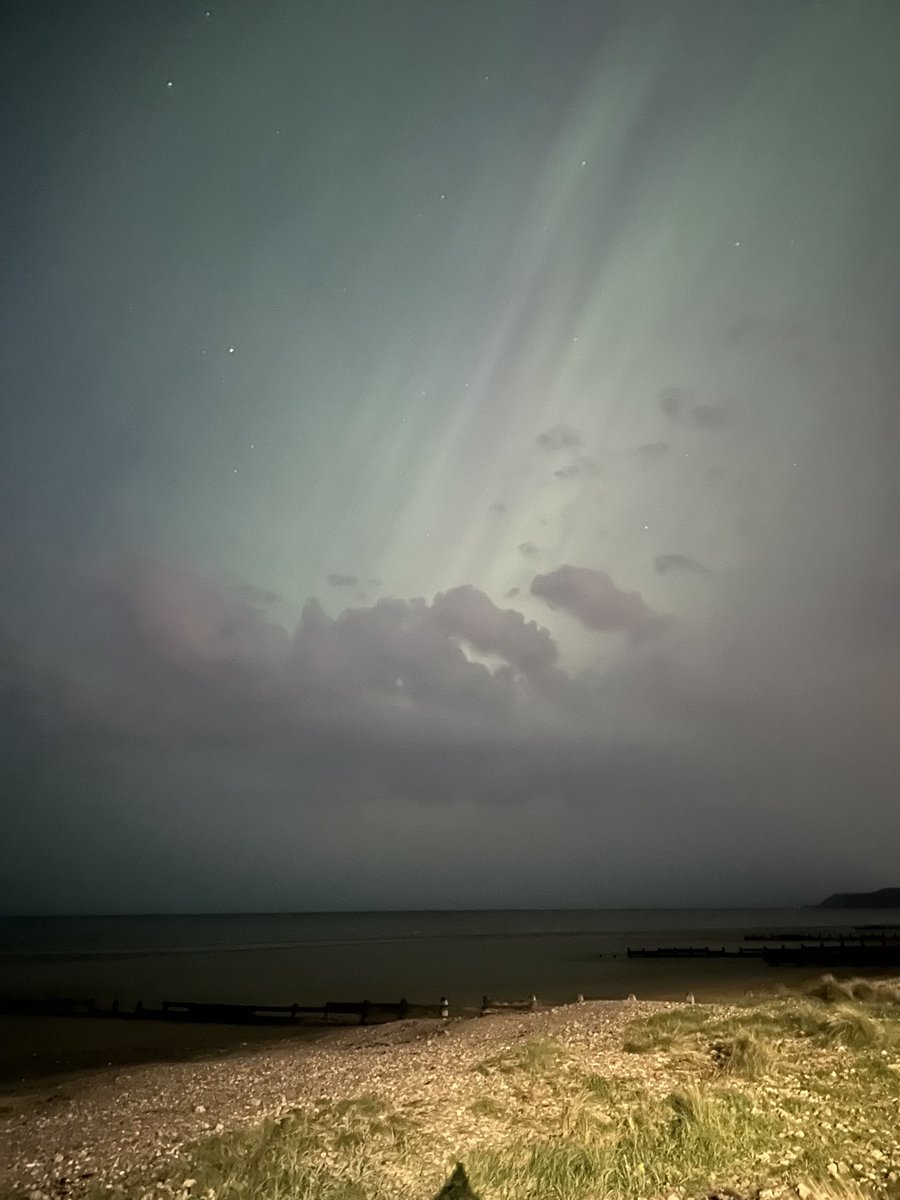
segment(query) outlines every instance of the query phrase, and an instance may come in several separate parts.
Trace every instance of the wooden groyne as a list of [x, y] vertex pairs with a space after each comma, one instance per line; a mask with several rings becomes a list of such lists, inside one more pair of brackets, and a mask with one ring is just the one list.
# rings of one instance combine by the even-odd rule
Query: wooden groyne
[[793, 945], [740, 947], [733, 949], [710, 947], [683, 947], [627, 948], [628, 958], [659, 959], [759, 959], [767, 965], [827, 966], [832, 968], [863, 966], [900, 966], [900, 940], [858, 940], [846, 940], [836, 943], [822, 941], [815, 944], [804, 943]]
[[395, 1002], [371, 1001], [329, 1001], [321, 1005], [258, 1005], [178, 1001], [166, 1000], [158, 1008], [146, 1006], [140, 1001], [132, 1008], [122, 1007], [115, 999], [110, 1005], [100, 1005], [93, 999], [79, 999], [66, 997], [40, 1000], [11, 998], [0, 1000], [0, 1013], [37, 1016], [66, 1016], [131, 1020], [250, 1025], [294, 1025], [302, 1022], [329, 1023], [356, 1018], [360, 1024], [399, 1020], [412, 1016], [446, 1016], [450, 1008], [445, 1000], [435, 1005], [412, 1005], [405, 998]]
[[490, 998], [485, 994], [482, 998], [480, 1014], [487, 1015], [491, 1013], [515, 1011], [535, 1011], [538, 1006], [538, 999], [534, 994], [523, 1000], [504, 1001]]
[[764, 952], [762, 948], [739, 947], [735, 950], [730, 950], [723, 947], [719, 948], [703, 947], [670, 947], [648, 948], [633, 948], [629, 947], [626, 954], [630, 958], [695, 958], [704, 959], [717, 958], [761, 958]]
[[750, 933], [744, 935], [744, 941], [763, 942], [785, 942], [790, 941], [820, 944], [824, 942], [835, 942], [841, 944], [861, 944], [889, 942], [900, 940], [900, 929], [889, 933], [886, 926], [885, 930], [867, 929], [863, 932], [797, 931], [791, 930], [766, 933]]

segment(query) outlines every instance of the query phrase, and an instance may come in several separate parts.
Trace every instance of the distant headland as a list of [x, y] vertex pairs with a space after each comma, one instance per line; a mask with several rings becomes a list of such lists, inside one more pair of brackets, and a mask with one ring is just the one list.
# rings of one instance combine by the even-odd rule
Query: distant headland
[[866, 893], [836, 893], [831, 895], [821, 903], [819, 907], [832, 908], [900, 908], [900, 887], [889, 887]]

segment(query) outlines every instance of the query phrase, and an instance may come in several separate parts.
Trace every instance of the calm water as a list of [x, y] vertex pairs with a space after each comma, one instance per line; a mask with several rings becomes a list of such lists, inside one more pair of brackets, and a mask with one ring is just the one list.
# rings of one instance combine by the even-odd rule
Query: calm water
[[320, 1003], [330, 999], [409, 1000], [428, 1004], [447, 994], [455, 1005], [477, 1004], [483, 994], [511, 1000], [534, 993], [544, 1002], [572, 1000], [579, 991], [590, 998], [617, 998], [632, 992], [644, 997], [677, 996], [690, 989], [706, 998], [765, 983], [791, 982], [799, 976], [751, 962], [642, 961], [625, 958], [627, 946], [706, 944], [737, 947], [746, 932], [786, 929], [846, 929], [861, 923], [900, 924], [900, 910], [619, 910], [264, 914], [0, 919], [0, 993], [6, 995], [63, 996], [155, 1004], [162, 999], [265, 1003]]

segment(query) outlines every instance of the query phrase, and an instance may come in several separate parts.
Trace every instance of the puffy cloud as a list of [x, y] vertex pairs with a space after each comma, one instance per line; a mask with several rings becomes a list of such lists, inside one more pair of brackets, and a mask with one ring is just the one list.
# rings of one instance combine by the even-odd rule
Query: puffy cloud
[[532, 594], [544, 600], [552, 607], [568, 612], [588, 628], [600, 632], [623, 631], [636, 641], [657, 635], [665, 630], [670, 623], [670, 619], [656, 613], [648, 607], [638, 592], [626, 592], [617, 587], [607, 572], [589, 568], [564, 565], [554, 571], [534, 577], [530, 589]]
[[469, 585], [464, 585], [437, 596], [431, 607], [439, 623], [483, 653], [496, 654], [528, 676], [537, 677], [555, 665], [558, 655], [557, 647], [548, 630], [540, 627], [515, 610], [498, 608], [484, 593]]
[[359, 578], [354, 575], [335, 573], [331, 573], [326, 576], [328, 584], [334, 587], [343, 587], [348, 588], [357, 586], [359, 582]]
[[527, 558], [534, 558], [540, 556], [540, 548], [531, 541], [526, 541], [519, 544], [517, 548], [520, 554]]

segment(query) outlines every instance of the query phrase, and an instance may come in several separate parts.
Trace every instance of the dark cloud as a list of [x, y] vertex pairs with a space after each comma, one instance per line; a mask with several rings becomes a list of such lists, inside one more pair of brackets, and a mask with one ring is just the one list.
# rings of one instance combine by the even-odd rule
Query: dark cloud
[[712, 572], [696, 559], [680, 554], [675, 553], [655, 556], [653, 560], [655, 569], [658, 574], [666, 574], [672, 571], [684, 571], [691, 572], [705, 576], [711, 576]]
[[539, 556], [541, 552], [540, 548], [530, 541], [526, 541], [519, 544], [517, 548], [522, 555], [529, 558], [535, 558]]
[[563, 424], [557, 424], [540, 433], [536, 440], [538, 446], [542, 449], [551, 452], [578, 448], [584, 443], [580, 434], [570, 426]]
[[585, 475], [595, 475], [599, 474], [599, 467], [591, 460], [584, 457], [579, 457], [568, 464], [564, 467], [559, 468], [554, 471], [554, 477], [561, 479], [567, 479]]
[[440, 624], [450, 632], [470, 643], [474, 648], [483, 653], [496, 654], [528, 676], [540, 675], [555, 665], [558, 655], [557, 648], [548, 630], [526, 620], [522, 614], [513, 610], [497, 608], [484, 593], [468, 584], [434, 597], [432, 610]]
[[331, 586], [348, 588], [357, 586], [359, 582], [358, 576], [336, 573], [331, 573], [326, 576], [327, 581]]
[[676, 418], [681, 414], [692, 399], [692, 395], [683, 389], [675, 387], [668, 387], [661, 390], [658, 398], [660, 407], [665, 414], [671, 418]]
[[659, 394], [659, 404], [661, 409], [671, 420], [700, 429], [711, 430], [721, 429], [727, 422], [727, 413], [721, 405], [697, 400], [692, 392], [676, 387], [666, 387]]
[[636, 641], [657, 635], [665, 630], [670, 623], [669, 619], [658, 614], [648, 607], [639, 593], [622, 591], [614, 583], [608, 573], [588, 568], [564, 565], [554, 571], [534, 578], [529, 591], [544, 600], [552, 607], [568, 612], [589, 629], [602, 632], [623, 631]]
[[[220, 815], [230, 838], [259, 839], [259, 862], [282, 881], [285, 904], [306, 844], [319, 804], [393, 836], [414, 825], [407, 856], [434, 869], [447, 851], [421, 834], [421, 822], [447, 820], [471, 839], [506, 844], [492, 814], [514, 805], [516, 823], [537, 810], [568, 831], [564, 841], [619, 831], [622, 853], [635, 838], [646, 851], [648, 826], [672, 839], [686, 818], [741, 831], [748, 861], [768, 861], [771, 826], [786, 779], [794, 788], [795, 757], [808, 764], [830, 750], [809, 786], [814, 792], [826, 775], [849, 787], [860, 744], [866, 745], [874, 795], [888, 795], [896, 774], [893, 669], [871, 670], [810, 704], [799, 701], [793, 671], [779, 672], [780, 654], [761, 664], [747, 632], [739, 654], [731, 628], [707, 631], [712, 673], [681, 657], [677, 640], [648, 642], [637, 655], [624, 644], [600, 672], [572, 675], [560, 668], [553, 634], [470, 586], [449, 589], [432, 601], [387, 599], [329, 617], [317, 600], [308, 601], [296, 629], [283, 628], [240, 587], [227, 587], [181, 565], [105, 561], [59, 565], [41, 608], [8, 605], [0, 655], [0, 790], [14, 798], [17, 833], [0, 857], [27, 891], [21, 863], [25, 821], [49, 859], [79, 850], [66, 878], [92, 895], [86, 881], [130, 855], [134, 876], [149, 881], [143, 897], [155, 895], [157, 857], [170, 862], [162, 842], [147, 844], [142, 814], [153, 809], [155, 828], [177, 824], [180, 845], [209, 848]], [[620, 590], [604, 572], [564, 567], [535, 579], [532, 592], [594, 629], [622, 631], [636, 642], [666, 626], [637, 594]], [[77, 832], [104, 795], [109, 806], [86, 843]], [[222, 872], [207, 870], [193, 895], [206, 896]], [[390, 862], [407, 860], [394, 841], [380, 843]], [[296, 862], [280, 865], [279, 847], [287, 837]], [[895, 592], [879, 590], [878, 621]], [[871, 620], [856, 604], [843, 622]], [[473, 652], [498, 660], [493, 667], [472, 659]], [[861, 716], [848, 723], [846, 697]], [[65, 831], [57, 848], [48, 829]], [[320, 852], [338, 853], [326, 837]], [[523, 866], [538, 861], [523, 848]], [[465, 857], [468, 884], [476, 866]], [[827, 626], [835, 642], [844, 629]]]
[[490, 513], [494, 515], [501, 515], [507, 512], [507, 506], [498, 501], [491, 504], [489, 510]]

